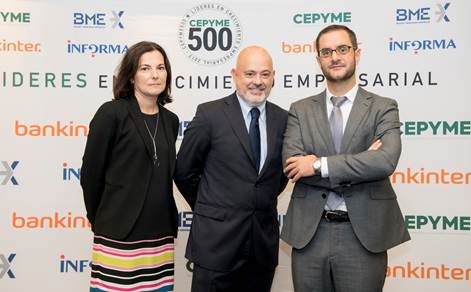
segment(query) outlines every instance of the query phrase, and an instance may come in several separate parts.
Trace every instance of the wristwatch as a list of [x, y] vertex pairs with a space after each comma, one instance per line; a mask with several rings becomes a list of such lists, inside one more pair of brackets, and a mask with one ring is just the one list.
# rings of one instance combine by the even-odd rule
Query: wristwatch
[[316, 159], [313, 163], [313, 168], [315, 172], [315, 174], [319, 174], [318, 173], [320, 174], [321, 170], [321, 159], [320, 158]]

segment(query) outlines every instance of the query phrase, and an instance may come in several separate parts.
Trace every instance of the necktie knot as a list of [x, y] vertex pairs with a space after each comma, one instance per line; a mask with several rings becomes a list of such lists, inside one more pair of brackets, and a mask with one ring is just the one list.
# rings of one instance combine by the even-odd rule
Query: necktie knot
[[260, 110], [257, 108], [255, 107], [251, 109], [250, 112], [252, 120], [258, 120], [258, 119], [260, 115]]
[[334, 107], [338, 107], [342, 106], [342, 104], [348, 99], [344, 96], [336, 97], [337, 96], [332, 96], [331, 99], [332, 103]]

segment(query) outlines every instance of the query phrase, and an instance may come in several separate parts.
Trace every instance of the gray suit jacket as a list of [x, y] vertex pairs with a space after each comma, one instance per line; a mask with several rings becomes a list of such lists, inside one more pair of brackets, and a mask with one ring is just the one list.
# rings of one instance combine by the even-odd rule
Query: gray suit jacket
[[[389, 178], [395, 169], [401, 152], [400, 125], [397, 104], [395, 100], [378, 96], [359, 87], [345, 130], [341, 147], [341, 154], [336, 154], [326, 111], [326, 92], [297, 101], [291, 105], [283, 146], [283, 161], [292, 156], [313, 154], [319, 157], [328, 157], [329, 178], [323, 178], [318, 174], [300, 179], [295, 185], [280, 237], [295, 248], [302, 248], [308, 244], [315, 233], [324, 208], [329, 190], [336, 191], [344, 196], [353, 229], [363, 246], [371, 252], [381, 252], [410, 239]], [[366, 151], [376, 139], [381, 139], [382, 145], [380, 149], [375, 151]]]

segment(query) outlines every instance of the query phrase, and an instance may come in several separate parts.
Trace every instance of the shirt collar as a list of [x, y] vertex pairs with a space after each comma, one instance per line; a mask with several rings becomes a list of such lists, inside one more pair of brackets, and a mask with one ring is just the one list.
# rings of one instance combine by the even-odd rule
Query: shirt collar
[[[250, 105], [236, 93], [238, 99], [244, 118], [251, 118], [250, 110], [254, 107]], [[263, 102], [263, 103], [256, 107], [259, 109], [260, 113], [259, 119], [263, 121], [264, 121], [266, 116], [265, 115], [266, 101]]]
[[[358, 87], [359, 88], [357, 84], [355, 84], [355, 86], [351, 89], [344, 95], [348, 100], [349, 101], [353, 103], [358, 91]], [[330, 97], [334, 96], [329, 90], [326, 86], [326, 94], [327, 102], [330, 102]]]

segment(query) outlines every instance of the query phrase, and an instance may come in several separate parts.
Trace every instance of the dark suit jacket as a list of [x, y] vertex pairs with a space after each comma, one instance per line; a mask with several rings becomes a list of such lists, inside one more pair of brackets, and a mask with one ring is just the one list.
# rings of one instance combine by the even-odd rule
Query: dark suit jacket
[[287, 112], [274, 104], [266, 102], [267, 144], [267, 157], [260, 175], [255, 166], [255, 161], [251, 154], [248, 134], [237, 97], [235, 93], [222, 99], [199, 105], [194, 118], [188, 127], [178, 154], [175, 175], [175, 182], [178, 188], [193, 210], [194, 215], [186, 251], [186, 257], [201, 266], [212, 270], [229, 271], [240, 257], [247, 240], [252, 239], [256, 261], [273, 269], [277, 264], [278, 260], [279, 227], [277, 215], [277, 196], [285, 187], [286, 179], [282, 171], [281, 151], [283, 135], [287, 118]]
[[[283, 161], [292, 156], [313, 154], [319, 157], [328, 157], [329, 178], [323, 178], [319, 175], [304, 177], [296, 183], [287, 212], [281, 236], [287, 243], [298, 249], [307, 245], [315, 233], [326, 203], [328, 191], [333, 190], [344, 196], [352, 226], [356, 235], [364, 247], [371, 252], [381, 252], [410, 239], [407, 229], [389, 178], [395, 169], [401, 152], [400, 125], [397, 104], [395, 100], [378, 96], [359, 87], [343, 136], [340, 154], [336, 154], [326, 111], [326, 92], [294, 102], [290, 109], [283, 147]], [[382, 145], [377, 151], [366, 151], [376, 139], [381, 139]]]
[[[88, 218], [95, 233], [116, 239], [123, 239], [129, 234], [142, 209], [154, 167], [152, 159], [153, 153], [153, 146], [148, 134], [136, 99], [132, 97], [131, 99], [121, 99], [108, 102], [100, 107], [91, 122], [81, 170], [81, 182]], [[169, 177], [173, 176], [176, 155], [175, 146], [179, 123], [178, 117], [173, 113], [159, 105], [159, 121], [165, 130], [168, 142], [170, 167], [169, 172]], [[177, 231], [177, 210], [174, 202], [172, 199], [175, 216], [173, 227], [175, 236]], [[172, 181], [168, 180], [169, 189], [172, 190]]]

